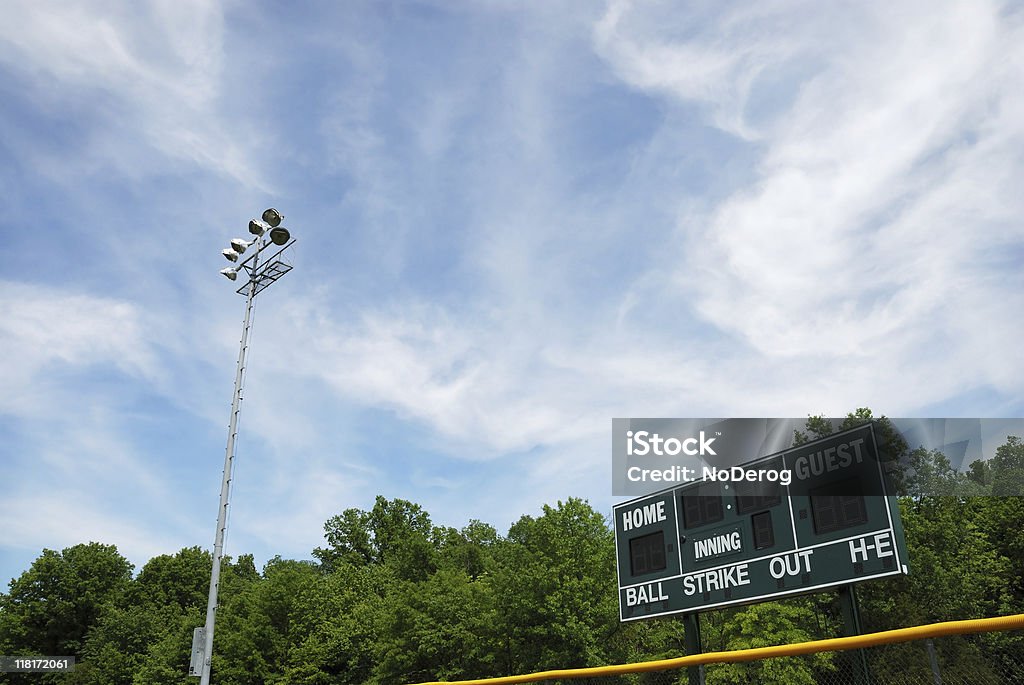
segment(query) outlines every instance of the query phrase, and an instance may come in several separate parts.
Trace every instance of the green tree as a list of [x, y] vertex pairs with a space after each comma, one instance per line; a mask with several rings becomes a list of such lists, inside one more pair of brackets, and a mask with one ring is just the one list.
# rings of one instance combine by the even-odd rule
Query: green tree
[[183, 549], [173, 555], [160, 555], [152, 558], [145, 564], [129, 590], [129, 598], [132, 602], [159, 605], [173, 605], [183, 609], [190, 607], [206, 607], [209, 588], [212, 558], [210, 553], [196, 546]]
[[[975, 520], [990, 542], [995, 552], [1007, 561], [1008, 568], [1002, 579], [1005, 591], [1003, 605], [996, 611], [1004, 615], [1024, 613], [1024, 497], [1005, 496], [1001, 497], [983, 497], [972, 500], [972, 507], [977, 513]], [[1008, 674], [1019, 668], [1019, 660], [1016, 664], [1010, 655], [1024, 654], [1024, 637], [1019, 630], [984, 635], [979, 639], [986, 656], [992, 662], [1000, 665], [1004, 673]]]
[[311, 592], [321, 572], [313, 562], [286, 560], [276, 557], [266, 563], [261, 581], [243, 584], [236, 593], [225, 592], [218, 612], [212, 671], [217, 682], [233, 685], [249, 685], [278, 682], [283, 674], [290, 650], [304, 639], [303, 630], [296, 631], [295, 608], [302, 604], [304, 596]]
[[428, 514], [418, 505], [402, 499], [390, 500], [378, 495], [371, 511], [367, 512], [352, 508], [328, 520], [325, 525], [325, 534], [329, 547], [315, 549], [313, 554], [321, 562], [325, 572], [329, 572], [342, 563], [357, 565], [368, 564], [385, 564], [391, 566], [400, 577], [411, 580], [422, 580], [435, 570], [438, 563], [435, 532]]
[[96, 622], [104, 605], [117, 599], [126, 589], [131, 579], [132, 566], [113, 546], [92, 542], [68, 547], [61, 552], [45, 549], [28, 570], [11, 582], [9, 594], [0, 594], [0, 644], [11, 653], [50, 655], [75, 655], [80, 658], [87, 633]]
[[[916, 499], [900, 498], [901, 516], [905, 530], [910, 562], [910, 574], [862, 584], [859, 589], [863, 619], [872, 631], [899, 628], [940, 621], [974, 618], [998, 615], [1008, 602], [1007, 578], [1012, 576], [1009, 560], [1001, 555], [980, 523], [985, 497], [969, 501], [954, 497], [925, 496]], [[973, 672], [979, 678], [989, 672], [985, 664], [986, 660], [975, 642], [958, 639], [946, 639], [935, 642], [944, 663], [950, 664], [949, 678], [958, 673], [966, 677]], [[927, 665], [911, 653], [917, 646], [912, 644], [905, 649], [887, 650], [873, 660], [878, 676], [895, 676], [915, 667], [925, 676]]]
[[131, 685], [137, 673], [145, 664], [151, 646], [165, 636], [168, 625], [174, 625], [181, 619], [181, 612], [174, 606], [158, 607], [125, 603], [125, 606], [106, 604], [99, 620], [88, 633], [82, 653], [83, 660], [75, 666], [74, 676], [69, 682], [93, 685]]
[[603, 516], [583, 500], [571, 498], [555, 507], [544, 505], [542, 517], [524, 516], [510, 528], [508, 539], [498, 550], [499, 564], [493, 578], [496, 600], [498, 634], [502, 636], [500, 665], [505, 672], [519, 672], [543, 668], [592, 666], [604, 663], [607, 657], [606, 643], [619, 627], [616, 591], [613, 535]]
[[472, 578], [476, 579], [493, 570], [494, 562], [494, 551], [499, 541], [499, 537], [494, 527], [476, 520], [471, 520], [469, 524], [461, 530], [448, 527], [435, 529], [432, 535], [435, 547], [439, 550], [439, 567], [462, 570]]
[[360, 565], [342, 564], [328, 574], [320, 574], [305, 593], [296, 599], [292, 614], [292, 634], [295, 638], [295, 646], [290, 649], [283, 681], [297, 685], [318, 685], [324, 683], [365, 683], [371, 680], [380, 652], [387, 648], [394, 636], [381, 628], [387, 605], [395, 599], [399, 581], [388, 567], [377, 565]]
[[[817, 637], [806, 628], [813, 620], [812, 612], [800, 604], [777, 602], [768, 602], [749, 606], [737, 611], [725, 621], [722, 631], [723, 649], [734, 650], [754, 648], [808, 641]], [[710, 685], [761, 685], [814, 685], [818, 674], [834, 670], [831, 653], [822, 653], [806, 657], [775, 658], [753, 662], [717, 665], [707, 668], [706, 682]]]
[[144, 656], [139, 659], [137, 669], [133, 674], [131, 682], [135, 685], [195, 685], [197, 681], [188, 674], [193, 632], [196, 627], [203, 625], [205, 618], [205, 608], [191, 607], [182, 611], [169, 605], [162, 611], [152, 606], [149, 611], [154, 611], [163, 618], [163, 623], [157, 633], [149, 643]]
[[423, 580], [438, 567], [436, 550], [432, 541], [433, 529], [429, 515], [418, 505], [401, 499], [388, 500], [378, 496], [369, 518], [370, 525], [373, 535], [373, 545], [379, 562], [393, 566], [400, 578], [411, 580]]
[[938, 449], [928, 450], [920, 446], [910, 452], [906, 471], [904, 473], [904, 489], [906, 494], [912, 497], [937, 496], [955, 496], [961, 494], [969, 482], [967, 478], [953, 469], [949, 458]]
[[1024, 496], [1024, 443], [1019, 436], [1008, 436], [1007, 442], [998, 448], [991, 464], [992, 494], [996, 496]]
[[966, 475], [968, 479], [978, 487], [977, 495], [991, 494], [991, 465], [988, 461], [980, 460], [975, 460], [970, 464]]
[[[80, 661], [68, 683], [135, 683], [144, 672], [149, 682], [171, 682], [186, 676], [192, 630], [204, 622], [210, 570], [211, 555], [197, 547], [183, 549], [174, 555], [160, 555], [147, 562], [137, 577], [130, 582], [120, 597], [104, 605], [99, 618], [88, 633]], [[245, 555], [234, 564], [229, 557], [224, 559], [220, 591], [221, 601], [233, 597], [258, 578], [251, 555]], [[221, 626], [218, 620], [218, 636]]]
[[313, 554], [321, 563], [324, 570], [328, 572], [342, 564], [348, 564], [357, 566], [374, 563], [377, 559], [372, 544], [372, 535], [370, 525], [370, 514], [357, 508], [350, 508], [328, 520], [324, 527], [328, 548], [315, 548]]
[[377, 648], [379, 656], [374, 681], [387, 685], [428, 680], [449, 680], [475, 678], [494, 674], [493, 596], [487, 579], [473, 581], [463, 570], [441, 569], [424, 581], [416, 582], [403, 581], [394, 597], [385, 606], [382, 616], [381, 638]]

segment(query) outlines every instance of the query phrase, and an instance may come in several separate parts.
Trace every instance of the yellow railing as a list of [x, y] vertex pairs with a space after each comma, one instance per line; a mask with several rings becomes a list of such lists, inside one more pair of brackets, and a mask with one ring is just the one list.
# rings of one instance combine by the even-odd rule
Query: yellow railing
[[[826, 639], [778, 646], [719, 652], [711, 652], [669, 659], [618, 665], [545, 671], [528, 674], [471, 680], [449, 681], [443, 685], [507, 685], [548, 680], [620, 675], [673, 669], [710, 664], [743, 662], [772, 658], [802, 655], [828, 651], [841, 651], [936, 637], [1006, 630], [1024, 629], [1024, 613], [1009, 616], [944, 622], [847, 637]], [[439, 681], [417, 685], [442, 685]]]

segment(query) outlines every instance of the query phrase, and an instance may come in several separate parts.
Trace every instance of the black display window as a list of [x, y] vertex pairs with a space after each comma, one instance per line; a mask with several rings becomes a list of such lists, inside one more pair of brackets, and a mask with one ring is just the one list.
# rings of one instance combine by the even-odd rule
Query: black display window
[[724, 513], [721, 496], [717, 484], [705, 484], [692, 489], [685, 494], [681, 496], [683, 513], [684, 525], [686, 529], [699, 527], [722, 520]]
[[751, 516], [754, 544], [755, 549], [763, 549], [774, 546], [775, 542], [771, 513], [770, 511], [765, 511]]
[[865, 499], [857, 479], [847, 479], [814, 489], [809, 493], [814, 529], [816, 534], [821, 535], [867, 523], [868, 519]]
[[667, 564], [664, 537], [662, 530], [657, 532], [631, 539], [629, 543], [630, 555], [631, 573], [634, 577], [666, 569]]
[[742, 481], [734, 484], [737, 513], [742, 515], [759, 510], [774, 507], [782, 502], [782, 486], [776, 482], [754, 482]]

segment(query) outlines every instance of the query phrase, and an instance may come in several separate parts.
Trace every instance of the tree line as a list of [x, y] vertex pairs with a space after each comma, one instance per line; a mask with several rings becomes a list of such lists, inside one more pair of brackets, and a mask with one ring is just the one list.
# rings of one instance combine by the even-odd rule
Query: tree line
[[[258, 570], [251, 554], [225, 560], [222, 572], [213, 669], [215, 683], [390, 684], [475, 678], [673, 657], [684, 654], [683, 622], [675, 618], [619, 623], [613, 534], [606, 516], [577, 497], [544, 508], [539, 516], [524, 515], [502, 536], [493, 526], [474, 520], [461, 529], [436, 525], [419, 504], [379, 496], [371, 510], [349, 508], [325, 522], [325, 543], [306, 561], [273, 558]], [[0, 596], [0, 655], [76, 655], [77, 667], [70, 673], [39, 675], [6, 674], [11, 683], [196, 683], [187, 673], [193, 629], [204, 624], [211, 555], [198, 546], [151, 558], [138, 572], [113, 546], [91, 541], [58, 551], [46, 549]], [[932, 622], [1024, 612], [1024, 497], [973, 497], [1000, 490], [1024, 476], [1024, 443], [1011, 437], [989, 464], [957, 473], [942, 453], [904, 450], [912, 467], [898, 474], [902, 494], [899, 501], [911, 562], [911, 574], [858, 585], [864, 629], [874, 631]], [[838, 636], [843, 629], [836, 592], [823, 593], [701, 614], [704, 650], [729, 650]], [[947, 674], [979, 677], [1024, 664], [1024, 636], [1018, 631], [936, 641]], [[708, 683], [813, 683], [843, 667], [842, 656], [828, 655], [708, 668]], [[927, 658], [918, 646], [904, 645], [871, 655], [875, 674], [927, 672]], [[829, 434], [832, 426], [813, 417], [797, 442]], [[849, 425], [872, 417], [861, 409], [848, 417]]]

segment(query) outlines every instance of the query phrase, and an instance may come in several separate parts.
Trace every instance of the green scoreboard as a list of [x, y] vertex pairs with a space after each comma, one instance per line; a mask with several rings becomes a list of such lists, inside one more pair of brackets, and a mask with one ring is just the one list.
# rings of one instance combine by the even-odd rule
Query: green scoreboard
[[[907, 550], [896, 500], [888, 490], [872, 426], [865, 425], [727, 469], [705, 468], [694, 481], [613, 506], [621, 621], [626, 621], [768, 600], [908, 572]], [[789, 477], [762, 478], [763, 473]]]

